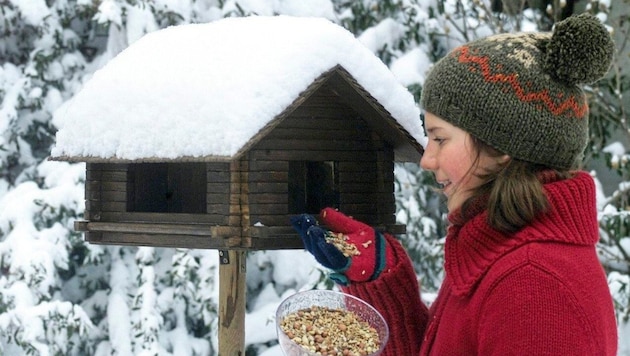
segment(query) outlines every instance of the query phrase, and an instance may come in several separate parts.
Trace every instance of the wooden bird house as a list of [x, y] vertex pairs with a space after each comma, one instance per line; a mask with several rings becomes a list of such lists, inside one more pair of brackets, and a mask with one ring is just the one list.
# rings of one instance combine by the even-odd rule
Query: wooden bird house
[[366, 223], [399, 233], [404, 232], [395, 226], [394, 163], [398, 159], [418, 161], [422, 148], [394, 118], [342, 67], [336, 66], [315, 80], [290, 106], [274, 117], [235, 156], [173, 159], [154, 158], [128, 162], [114, 158], [62, 157], [69, 160], [86, 161], [85, 220], [76, 222], [75, 229], [85, 232], [86, 240], [92, 243], [172, 247], [230, 249], [261, 249], [302, 248], [301, 241], [289, 226], [289, 216], [304, 213], [317, 214], [322, 207], [332, 206]]
[[[179, 26], [145, 36], [107, 64], [66, 107], [55, 115], [76, 118], [74, 123], [66, 122], [58, 133], [53, 159], [86, 163], [85, 218], [74, 225], [76, 230], [85, 232], [85, 239], [92, 243], [172, 247], [257, 250], [262, 249], [301, 248], [301, 242], [289, 223], [289, 216], [306, 212], [316, 214], [323, 207], [332, 206], [369, 224], [400, 233], [405, 231], [395, 226], [394, 161], [419, 161], [422, 149], [417, 139], [421, 124], [412, 96], [396, 82], [385, 66], [345, 30], [322, 19], [297, 19], [276, 17], [265, 23], [271, 32], [277, 24], [302, 27], [266, 35], [274, 41], [258, 47], [249, 36], [236, 39], [225, 38], [230, 32], [220, 31], [218, 24]], [[328, 31], [346, 52], [333, 54], [328, 68], [316, 68], [323, 54], [303, 53], [305, 46], [317, 53], [319, 42], [329, 47]], [[239, 47], [263, 52], [257, 64], [243, 59], [248, 54], [217, 46], [225, 43], [240, 43]], [[219, 22], [242, 26], [263, 21], [255, 17], [250, 19], [227, 19]], [[152, 66], [136, 68], [137, 63], [152, 63], [169, 51], [174, 56]], [[402, 117], [393, 113], [398, 105], [404, 107], [414, 117]], [[186, 38], [194, 35], [202, 42], [186, 47]], [[363, 77], [369, 77], [379, 94], [372, 93]], [[317, 23], [311, 36], [303, 27], [310, 22]], [[190, 137], [186, 133], [196, 133], [212, 127], [205, 136]], [[264, 74], [264, 66], [279, 67], [280, 71]], [[201, 151], [193, 154], [184, 148], [200, 145]], [[305, 62], [292, 74], [290, 64]], [[199, 53], [199, 47], [213, 49], [210, 54]], [[299, 85], [290, 83], [291, 78], [301, 76]], [[203, 68], [216, 66], [215, 71], [199, 72]], [[214, 38], [224, 39], [216, 43], [202, 43]], [[230, 137], [239, 136], [238, 144], [233, 144]], [[301, 36], [287, 37], [296, 30]], [[234, 123], [227, 125], [218, 124], [230, 120]], [[286, 48], [296, 51], [285, 54]]]
[[84, 232], [89, 243], [213, 249], [221, 250], [223, 263], [237, 262], [227, 279], [238, 285], [227, 288], [222, 299], [232, 311], [220, 314], [241, 319], [230, 330], [242, 329], [244, 302], [243, 250], [302, 248], [302, 241], [290, 225], [290, 216], [303, 213], [317, 214], [322, 207], [332, 206], [366, 223], [396, 233], [405, 233], [395, 222], [394, 161], [418, 162], [423, 150], [419, 142], [423, 137], [419, 113], [411, 94], [398, 83], [386, 66], [346, 30], [323, 19], [279, 17], [228, 18], [211, 24], [178, 26], [144, 36], [101, 69], [72, 100], [54, 114], [61, 124], [51, 159], [86, 163], [84, 220], [75, 221], [75, 229]]

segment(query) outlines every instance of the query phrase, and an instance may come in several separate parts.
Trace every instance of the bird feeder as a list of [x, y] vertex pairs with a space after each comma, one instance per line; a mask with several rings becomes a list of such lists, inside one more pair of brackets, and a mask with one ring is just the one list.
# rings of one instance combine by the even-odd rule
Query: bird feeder
[[98, 71], [82, 90], [54, 114], [60, 128], [50, 159], [86, 163], [84, 220], [75, 221], [75, 230], [83, 232], [87, 242], [98, 244], [217, 249], [220, 256], [219, 355], [244, 355], [245, 277], [245, 251], [304, 248], [299, 237], [290, 226], [289, 216], [306, 212], [317, 214], [322, 207], [332, 206], [368, 224], [401, 234], [405, 228], [395, 224], [394, 161], [417, 162], [422, 152], [420, 120], [413, 97], [396, 81], [385, 65], [345, 30], [323, 19], [278, 16], [224, 19], [210, 24], [177, 26], [145, 35]]

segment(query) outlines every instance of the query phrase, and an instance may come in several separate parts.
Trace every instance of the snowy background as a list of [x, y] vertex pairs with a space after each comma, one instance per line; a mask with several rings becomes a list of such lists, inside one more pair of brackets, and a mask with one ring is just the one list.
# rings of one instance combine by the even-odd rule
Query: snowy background
[[[168, 26], [215, 22], [225, 17], [288, 15], [322, 18], [349, 29], [362, 44], [388, 67], [396, 81], [417, 101], [426, 70], [449, 49], [466, 40], [501, 31], [540, 30], [569, 3], [582, 4], [573, 11], [593, 11], [619, 34], [627, 29], [615, 26], [614, 13], [627, 14], [627, 3], [601, 1], [592, 9], [590, 1], [562, 2], [561, 8], [526, 9], [515, 14], [509, 8], [497, 13], [489, 1], [451, 1], [223, 0], [55, 0], [11, 0], [0, 3], [0, 27], [5, 35], [0, 41], [0, 297], [0, 355], [217, 355], [218, 251], [89, 245], [72, 228], [74, 220], [82, 217], [85, 165], [47, 160], [50, 154], [68, 153], [55, 146], [55, 133], [71, 119], [72, 127], [85, 130], [111, 130], [115, 102], [129, 111], [138, 97], [109, 98], [89, 84], [112, 80], [97, 73], [109, 63], [123, 62], [123, 51], [145, 38], [150, 45], [150, 35]], [[310, 255], [300, 250], [251, 252], [247, 259], [247, 309], [245, 334], [248, 355], [281, 355], [276, 339], [273, 315], [281, 300], [297, 291], [315, 288], [334, 288]], [[592, 163], [594, 175], [601, 179], [598, 195], [602, 233], [600, 250], [620, 320], [620, 355], [630, 355], [630, 330], [627, 325], [629, 291], [628, 258], [630, 224], [626, 210], [628, 183], [610, 179], [606, 169], [622, 170], [628, 160], [625, 140], [602, 129], [593, 145], [593, 157], [605, 158], [609, 166]], [[441, 280], [441, 252], [444, 206], [430, 189], [431, 179], [415, 165], [396, 166], [397, 218], [409, 231], [405, 241], [422, 281], [425, 299], [430, 302]], [[203, 70], [204, 58], [184, 58], [154, 44], [137, 58], [137, 68], [161, 68], [164, 80]], [[618, 63], [609, 90], [590, 88], [593, 101], [607, 105], [592, 106], [592, 116], [623, 118], [624, 66]], [[200, 95], [196, 87], [182, 88], [163, 100], [185, 101]], [[78, 139], [81, 131], [59, 143], [73, 154], [86, 152]], [[250, 92], [260, 88], [250, 73], [232, 73]], [[123, 135], [116, 131], [99, 147], [110, 156]], [[154, 96], [152, 84], [142, 81], [135, 88]], [[254, 63], [259, 59], [242, 47], [238, 55]], [[169, 113], [186, 120], [191, 114], [175, 110]], [[81, 116], [104, 114], [95, 123]], [[77, 104], [71, 99], [82, 96], [89, 105]], [[198, 71], [182, 70], [190, 63], [200, 67]], [[121, 74], [120, 80], [130, 80], [135, 73]], [[321, 69], [301, 68], [311, 76]], [[212, 48], [196, 49], [212, 57]], [[147, 145], [130, 148], [127, 152], [136, 153]], [[248, 37], [246, 32], [229, 35]], [[368, 82], [370, 76], [356, 74]], [[96, 106], [100, 95], [104, 106]], [[133, 108], [145, 114], [146, 108]]]

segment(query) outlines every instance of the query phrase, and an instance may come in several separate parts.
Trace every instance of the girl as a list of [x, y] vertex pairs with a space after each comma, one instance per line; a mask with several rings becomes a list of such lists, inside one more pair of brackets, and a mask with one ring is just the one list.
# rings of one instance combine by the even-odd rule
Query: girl
[[293, 218], [293, 223], [303, 239], [306, 247], [323, 265], [333, 270], [331, 276], [345, 292], [364, 299], [383, 314], [390, 328], [390, 339], [384, 352], [388, 355], [616, 355], [617, 345], [616, 322], [610, 293], [595, 248], [598, 238], [594, 182], [588, 174], [577, 169], [588, 138], [588, 105], [580, 85], [594, 82], [607, 72], [613, 56], [613, 44], [607, 31], [595, 17], [584, 13], [556, 24], [553, 33], [527, 33], [497, 35], [468, 43], [457, 48], [437, 63], [428, 74], [423, 90], [424, 126], [429, 140], [420, 163], [423, 169], [432, 171], [447, 200], [449, 227], [445, 245], [445, 278], [435, 301], [429, 310], [421, 301], [416, 276], [409, 259], [399, 242], [388, 233], [382, 233], [331, 208], [324, 208], [318, 218], [331, 231], [344, 234], [362, 253], [347, 258], [325, 239], [329, 232], [307, 215]]

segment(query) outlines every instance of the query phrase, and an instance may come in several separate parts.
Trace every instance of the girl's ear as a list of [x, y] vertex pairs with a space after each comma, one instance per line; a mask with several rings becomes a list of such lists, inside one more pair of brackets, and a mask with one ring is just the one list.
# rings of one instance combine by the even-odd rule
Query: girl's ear
[[507, 163], [511, 158], [509, 155], [505, 154], [504, 154], [496, 157], [497, 163], [501, 165]]

